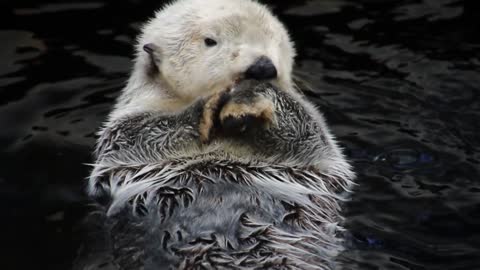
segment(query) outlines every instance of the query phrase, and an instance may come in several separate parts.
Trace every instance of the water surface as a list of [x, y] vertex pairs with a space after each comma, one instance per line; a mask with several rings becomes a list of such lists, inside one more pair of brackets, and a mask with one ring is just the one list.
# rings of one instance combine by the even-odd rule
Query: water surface
[[[319, 0], [315, 1], [269, 1], [272, 7], [289, 29], [298, 49], [296, 75], [310, 82], [314, 90], [306, 93], [321, 109], [355, 167], [359, 177], [356, 192], [346, 206], [346, 225], [351, 234], [348, 242], [349, 250], [341, 257], [349, 269], [419, 269], [480, 270], [480, 52], [480, 10], [473, 1], [439, 0]], [[2, 247], [0, 269], [70, 269], [80, 247], [80, 221], [87, 211], [83, 189], [95, 139], [94, 135], [128, 77], [131, 64], [132, 46], [140, 24], [162, 5], [161, 1], [108, 1], [74, 2], [21, 0], [0, 5], [0, 178], [0, 236]]]

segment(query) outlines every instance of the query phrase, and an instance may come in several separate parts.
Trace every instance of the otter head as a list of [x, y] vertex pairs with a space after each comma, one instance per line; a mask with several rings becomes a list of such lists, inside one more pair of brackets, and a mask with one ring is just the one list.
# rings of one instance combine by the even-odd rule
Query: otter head
[[291, 76], [294, 54], [294, 49], [287, 32], [284, 27], [270, 12], [266, 7], [250, 0], [179, 0], [157, 12], [156, 16], [145, 25], [137, 49], [138, 56], [136, 69], [142, 69], [150, 80], [160, 83], [173, 94], [182, 99], [192, 99], [225, 89], [237, 81], [246, 78], [269, 81], [281, 88], [287, 89], [291, 87]]

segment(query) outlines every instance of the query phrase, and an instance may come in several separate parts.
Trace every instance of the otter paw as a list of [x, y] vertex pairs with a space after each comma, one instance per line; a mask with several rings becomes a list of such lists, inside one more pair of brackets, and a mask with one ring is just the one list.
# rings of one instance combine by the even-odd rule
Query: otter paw
[[220, 122], [224, 132], [233, 134], [238, 133], [242, 133], [251, 128], [257, 126], [267, 126], [273, 123], [274, 119], [274, 104], [269, 100], [262, 97], [257, 97], [252, 104], [238, 103], [231, 101], [224, 105], [220, 113]]
[[215, 127], [218, 126], [218, 116], [221, 108], [225, 104], [229, 97], [229, 90], [224, 91], [216, 93], [207, 99], [204, 105], [199, 125], [199, 129], [200, 139], [202, 143], [208, 143], [210, 140], [214, 131]]

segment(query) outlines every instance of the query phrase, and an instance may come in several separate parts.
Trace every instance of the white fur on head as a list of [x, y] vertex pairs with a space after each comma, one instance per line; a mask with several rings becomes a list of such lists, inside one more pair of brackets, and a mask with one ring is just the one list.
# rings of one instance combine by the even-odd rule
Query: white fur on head
[[[149, 109], [158, 106], [163, 107], [156, 100], [168, 97], [190, 102], [200, 96], [205, 96], [228, 87], [237, 79], [261, 56], [266, 56], [271, 59], [278, 72], [278, 78], [272, 82], [285, 90], [292, 87], [291, 74], [295, 52], [286, 29], [271, 13], [265, 6], [251, 0], [179, 0], [168, 5], [156, 13], [155, 17], [146, 23], [138, 40], [135, 68], [116, 109], [125, 112], [126, 107], [136, 106]], [[159, 71], [153, 79], [148, 69], [153, 59], [142, 47], [150, 42], [156, 49], [154, 58]], [[217, 46], [208, 47], [205, 43], [206, 37], [217, 41]], [[158, 107], [154, 109], [166, 110]]]

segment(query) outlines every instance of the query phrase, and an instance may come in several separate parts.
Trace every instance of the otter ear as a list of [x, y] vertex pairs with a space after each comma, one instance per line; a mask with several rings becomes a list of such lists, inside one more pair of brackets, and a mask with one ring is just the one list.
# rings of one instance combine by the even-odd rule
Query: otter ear
[[147, 65], [148, 72], [150, 75], [154, 75], [158, 73], [159, 71], [158, 63], [160, 62], [159, 55], [160, 57], [160, 50], [155, 44], [151, 43], [148, 43], [143, 46], [143, 50], [149, 55], [150, 62], [148, 66]]
[[148, 54], [152, 56], [154, 54], [156, 47], [153, 43], [148, 43], [143, 46], [143, 50], [148, 53]]
[[156, 61], [160, 61], [161, 51], [160, 47], [152, 43], [148, 43], [144, 45], [143, 46], [143, 50], [149, 55], [151, 59]]

